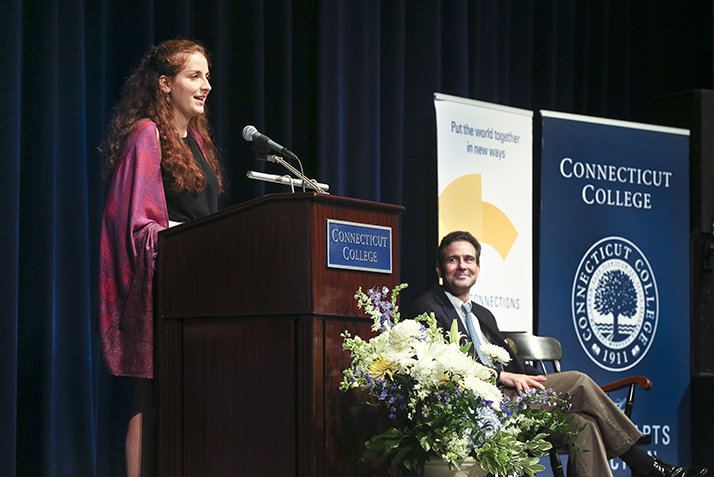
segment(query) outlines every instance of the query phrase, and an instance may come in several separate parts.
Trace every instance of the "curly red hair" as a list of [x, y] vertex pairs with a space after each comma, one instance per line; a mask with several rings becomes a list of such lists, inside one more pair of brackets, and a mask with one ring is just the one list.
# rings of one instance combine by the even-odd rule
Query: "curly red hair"
[[[201, 44], [189, 40], [178, 39], [166, 41], [152, 48], [142, 59], [139, 65], [126, 81], [121, 96], [114, 109], [113, 117], [108, 129], [104, 143], [100, 148], [105, 157], [105, 178], [111, 178], [118, 164], [125, 142], [137, 124], [148, 119], [156, 124], [159, 133], [162, 157], [162, 168], [173, 176], [175, 190], [187, 190], [196, 192], [205, 189], [206, 181], [201, 170], [195, 162], [188, 146], [182, 141], [173, 125], [173, 116], [171, 106], [166, 100], [166, 96], [159, 87], [159, 78], [164, 75], [172, 79], [183, 69], [192, 54], [199, 53], [210, 63], [208, 52]], [[220, 190], [223, 190], [222, 174], [220, 169], [209, 123], [205, 113], [190, 119], [188, 127], [202, 137], [205, 158], [218, 178]]]

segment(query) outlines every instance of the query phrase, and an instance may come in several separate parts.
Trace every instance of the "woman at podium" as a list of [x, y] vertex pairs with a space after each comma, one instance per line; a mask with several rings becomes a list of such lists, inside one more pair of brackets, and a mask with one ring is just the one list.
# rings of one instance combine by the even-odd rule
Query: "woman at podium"
[[109, 182], [100, 239], [98, 330], [104, 364], [112, 375], [134, 377], [134, 396], [126, 443], [127, 472], [130, 476], [153, 473], [156, 418], [153, 378], [153, 276], [158, 232], [174, 224], [194, 219], [217, 211], [217, 197], [222, 188], [222, 179], [210, 128], [206, 116], [206, 100], [211, 90], [208, 53], [202, 45], [189, 40], [169, 40], [150, 49], [126, 81], [101, 149], [105, 158], [105, 177]]

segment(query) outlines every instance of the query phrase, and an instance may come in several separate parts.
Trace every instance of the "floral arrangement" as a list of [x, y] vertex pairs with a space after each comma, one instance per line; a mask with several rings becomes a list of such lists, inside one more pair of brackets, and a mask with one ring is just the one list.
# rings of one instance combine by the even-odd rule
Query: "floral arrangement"
[[[497, 475], [534, 475], [545, 468], [538, 461], [552, 447], [543, 431], [547, 429], [561, 433], [572, 442], [575, 436], [563, 412], [568, 403], [551, 390], [526, 392], [514, 400], [504, 398], [496, 383], [497, 372], [492, 368], [482, 365], [468, 355], [469, 344], [459, 346], [460, 336], [455, 322], [446, 340], [433, 314], [401, 321], [397, 304], [398, 293], [407, 285], [399, 285], [389, 294], [388, 288], [376, 288], [364, 293], [360, 287], [355, 296], [360, 308], [373, 318], [372, 330], [380, 334], [368, 341], [342, 333], [343, 348], [352, 354], [351, 366], [345, 370], [340, 388], [343, 392], [361, 386], [373, 397], [369, 404], [385, 407], [394, 426], [366, 442], [362, 460], [387, 459], [391, 468], [418, 470], [431, 458], [441, 458], [455, 468], [468, 457], [474, 457], [483, 469]], [[505, 349], [494, 345], [484, 345], [481, 350], [495, 362], [506, 364], [511, 357]]]

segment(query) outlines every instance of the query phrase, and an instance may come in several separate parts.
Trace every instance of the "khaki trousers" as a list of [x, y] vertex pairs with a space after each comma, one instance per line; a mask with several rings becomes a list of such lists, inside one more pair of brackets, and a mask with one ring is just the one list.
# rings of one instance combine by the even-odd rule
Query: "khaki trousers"
[[[543, 385], [570, 399], [571, 407], [565, 414], [574, 416], [572, 424], [574, 431], [587, 424], [578, 437], [578, 443], [587, 438], [584, 446], [589, 452], [571, 450], [569, 457], [575, 465], [575, 469], [578, 477], [605, 477], [612, 476], [608, 460], [619, 456], [632, 447], [642, 434], [631, 421], [588, 375], [576, 371], [548, 374]], [[517, 392], [512, 388], [502, 388], [504, 395], [515, 396]]]

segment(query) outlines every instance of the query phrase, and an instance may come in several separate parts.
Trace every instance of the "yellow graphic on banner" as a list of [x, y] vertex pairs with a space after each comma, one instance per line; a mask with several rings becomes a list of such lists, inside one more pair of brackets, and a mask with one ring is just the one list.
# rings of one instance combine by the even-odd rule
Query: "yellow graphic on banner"
[[497, 250], [501, 257], [505, 260], [518, 235], [513, 223], [500, 209], [492, 204], [482, 201], [482, 174], [467, 174], [453, 181], [445, 188], [439, 197], [439, 241], [447, 234], [456, 230], [465, 230], [470, 232], [483, 243], [488, 244]]

